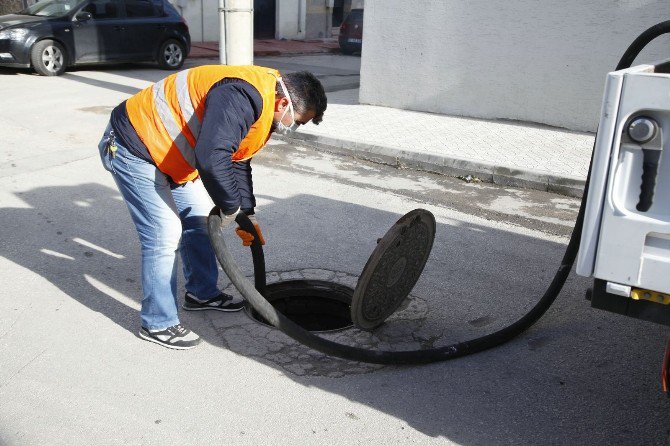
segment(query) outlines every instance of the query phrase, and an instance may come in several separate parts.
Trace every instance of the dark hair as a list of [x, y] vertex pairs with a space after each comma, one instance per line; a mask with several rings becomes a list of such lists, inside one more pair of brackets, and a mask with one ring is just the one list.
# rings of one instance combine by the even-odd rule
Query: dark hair
[[[312, 73], [305, 71], [301, 71], [282, 75], [282, 79], [287, 89], [296, 112], [300, 113], [315, 112], [315, 117], [311, 120], [315, 124], [319, 124], [322, 120], [324, 112], [327, 106], [327, 100], [324, 89], [321, 83]], [[281, 86], [277, 82], [277, 95], [283, 97], [284, 95]]]

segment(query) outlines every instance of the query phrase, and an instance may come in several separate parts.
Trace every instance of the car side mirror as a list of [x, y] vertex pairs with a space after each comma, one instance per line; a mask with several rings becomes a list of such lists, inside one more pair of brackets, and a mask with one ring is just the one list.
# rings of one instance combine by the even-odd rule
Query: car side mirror
[[75, 17], [75, 20], [79, 22], [85, 22], [92, 19], [92, 14], [89, 12], [82, 11], [82, 12], [77, 13]]

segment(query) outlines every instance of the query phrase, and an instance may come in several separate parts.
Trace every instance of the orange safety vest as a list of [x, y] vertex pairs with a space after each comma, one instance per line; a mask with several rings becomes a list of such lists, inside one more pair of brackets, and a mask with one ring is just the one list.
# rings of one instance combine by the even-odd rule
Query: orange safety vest
[[270, 136], [270, 131], [273, 121], [276, 84], [279, 74], [278, 70], [257, 66], [234, 66], [213, 65], [192, 68], [173, 74], [136, 94], [127, 100], [126, 108], [129, 119], [139, 137], [146, 146], [158, 169], [172, 178], [174, 182], [181, 184], [193, 180], [198, 177], [195, 160], [195, 147], [204, 113], [207, 94], [213, 85], [226, 78], [238, 78], [250, 83], [260, 93], [263, 103], [262, 111], [232, 157], [232, 161], [242, 161], [253, 157], [265, 144]]

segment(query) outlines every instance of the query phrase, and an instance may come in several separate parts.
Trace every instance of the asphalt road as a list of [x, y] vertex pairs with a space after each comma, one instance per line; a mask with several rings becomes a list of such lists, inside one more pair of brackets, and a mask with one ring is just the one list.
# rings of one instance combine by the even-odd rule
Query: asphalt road
[[[168, 444], [279, 445], [458, 444], [463, 445], [542, 444], [670, 444], [669, 400], [659, 390], [660, 359], [667, 337], [667, 328], [590, 308], [583, 295], [590, 282], [573, 274], [553, 307], [536, 326], [511, 343], [487, 352], [449, 362], [418, 367], [381, 367], [326, 358], [251, 320], [246, 314], [183, 314], [183, 321], [207, 342], [190, 352], [172, 351], [138, 339], [139, 249], [136, 234], [110, 175], [101, 168], [95, 146], [113, 106], [166, 73], [145, 65], [75, 70], [59, 78], [43, 78], [20, 71], [0, 69], [0, 174], [4, 186], [0, 192], [0, 429], [1, 445]], [[579, 204], [577, 200], [547, 193], [464, 182], [452, 178], [383, 166], [274, 142], [253, 161], [259, 217], [267, 239], [266, 256], [270, 280], [294, 276], [322, 278], [354, 283], [379, 238], [405, 212], [420, 207], [434, 212], [438, 225], [434, 247], [424, 273], [401, 313], [373, 336], [347, 329], [329, 337], [366, 346], [397, 349], [444, 345], [494, 331], [517, 319], [539, 298], [558, 266]], [[315, 67], [331, 92], [354, 84], [357, 59], [343, 56], [307, 56], [266, 61], [284, 69]], [[235, 244], [235, 254], [250, 275], [250, 253]], [[233, 291], [223, 274], [220, 286]]]

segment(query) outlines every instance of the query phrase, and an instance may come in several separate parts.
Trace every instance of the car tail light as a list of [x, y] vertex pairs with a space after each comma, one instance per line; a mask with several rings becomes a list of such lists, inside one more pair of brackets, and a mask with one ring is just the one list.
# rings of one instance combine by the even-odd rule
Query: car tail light
[[340, 27], [341, 31], [346, 31], [348, 28], [348, 24], [345, 22], [343, 22]]

